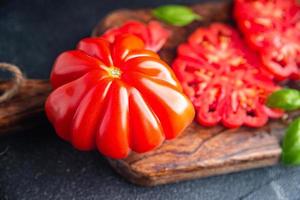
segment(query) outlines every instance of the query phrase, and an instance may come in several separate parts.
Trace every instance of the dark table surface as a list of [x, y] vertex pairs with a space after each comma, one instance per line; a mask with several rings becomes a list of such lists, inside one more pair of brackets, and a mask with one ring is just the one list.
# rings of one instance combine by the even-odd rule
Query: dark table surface
[[[256, 199], [273, 200], [300, 199], [300, 168], [287, 168], [279, 166], [247, 171], [238, 173], [150, 188], [138, 187], [127, 182], [114, 172], [103, 157], [96, 152], [80, 152], [75, 150], [68, 144], [58, 139], [50, 126], [44, 127], [0, 139], [0, 199], [27, 199], [31, 200], [76, 199], [162, 199], [166, 200], [185, 199]], [[0, 0], [0, 60], [17, 64], [31, 78], [47, 78], [49, 74], [53, 60], [62, 51], [73, 48], [78, 40], [89, 35], [91, 30], [98, 20], [112, 10], [124, 7], [133, 8], [147, 6], [154, 6], [167, 3], [185, 3], [200, 2], [196, 0], [183, 1], [135, 0], [128, 1], [120, 0], [56, 0], [34, 0], [30, 1], [22, 0]]]

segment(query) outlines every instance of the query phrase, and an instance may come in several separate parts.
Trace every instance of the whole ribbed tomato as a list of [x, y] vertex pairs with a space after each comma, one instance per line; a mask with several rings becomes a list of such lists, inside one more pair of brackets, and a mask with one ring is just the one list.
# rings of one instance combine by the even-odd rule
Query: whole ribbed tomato
[[90, 150], [96, 148], [106, 156], [114, 158], [125, 158], [132, 150], [136, 152], [145, 152], [157, 147], [166, 139], [172, 139], [179, 135], [192, 121], [194, 117], [194, 108], [186, 96], [182, 93], [182, 89], [169, 66], [159, 58], [157, 54], [144, 48], [144, 41], [133, 35], [124, 34], [117, 37], [112, 44], [102, 38], [87, 38], [80, 41], [76, 50], [64, 52], [56, 59], [51, 76], [51, 83], [54, 89], [48, 98], [45, 105], [47, 116], [54, 126], [57, 133], [60, 137], [72, 143], [75, 148], [82, 150]]

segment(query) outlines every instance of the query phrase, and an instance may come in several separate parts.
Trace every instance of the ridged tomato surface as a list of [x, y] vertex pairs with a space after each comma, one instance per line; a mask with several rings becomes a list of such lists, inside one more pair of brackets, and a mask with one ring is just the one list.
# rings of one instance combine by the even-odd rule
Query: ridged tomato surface
[[188, 98], [182, 93], [182, 89], [174, 74], [167, 64], [161, 60], [157, 54], [149, 50], [145, 50], [144, 43], [141, 39], [133, 35], [123, 34], [116, 37], [112, 44], [101, 38], [87, 38], [80, 41], [76, 50], [63, 52], [56, 60], [51, 75], [51, 83], [54, 90], [47, 99], [45, 107], [48, 118], [54, 126], [57, 133], [60, 137], [72, 143], [75, 148], [82, 150], [91, 150], [96, 148], [106, 156], [114, 158], [125, 158], [132, 150], [139, 153], [148, 151], [159, 146], [166, 139], [171, 139], [181, 134], [194, 118], [194, 109]]

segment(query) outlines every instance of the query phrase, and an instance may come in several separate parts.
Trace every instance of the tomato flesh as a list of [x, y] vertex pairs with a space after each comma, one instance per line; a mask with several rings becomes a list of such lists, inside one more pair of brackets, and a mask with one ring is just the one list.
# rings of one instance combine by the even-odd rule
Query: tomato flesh
[[289, 78], [300, 79], [300, 28], [300, 9], [295, 0], [235, 0], [234, 15], [237, 23], [250, 47], [257, 51], [261, 58], [261, 60], [266, 69], [274, 75], [276, 79], [281, 80]]
[[216, 23], [207, 28], [199, 28], [188, 38], [188, 42], [180, 45], [178, 48], [178, 55], [173, 64], [174, 71], [182, 85], [185, 93], [192, 100], [197, 112], [197, 121], [201, 124], [207, 126], [213, 126], [221, 122], [225, 126], [231, 128], [238, 127], [242, 125], [253, 127], [259, 127], [265, 125], [269, 117], [280, 117], [282, 114], [281, 110], [277, 115], [268, 110], [266, 111], [264, 103], [268, 95], [279, 88], [273, 82], [268, 73], [261, 69], [261, 64], [255, 54], [247, 48], [238, 34], [233, 28], [223, 24]]

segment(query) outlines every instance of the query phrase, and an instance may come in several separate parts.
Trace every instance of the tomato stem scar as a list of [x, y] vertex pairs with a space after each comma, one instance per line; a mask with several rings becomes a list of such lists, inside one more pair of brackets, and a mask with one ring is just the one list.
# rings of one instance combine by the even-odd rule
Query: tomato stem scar
[[112, 66], [107, 68], [106, 69], [107, 73], [108, 72], [110, 76], [116, 78], [120, 78], [120, 77], [122, 73], [120, 69], [116, 67]]

